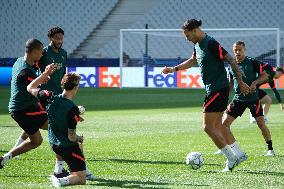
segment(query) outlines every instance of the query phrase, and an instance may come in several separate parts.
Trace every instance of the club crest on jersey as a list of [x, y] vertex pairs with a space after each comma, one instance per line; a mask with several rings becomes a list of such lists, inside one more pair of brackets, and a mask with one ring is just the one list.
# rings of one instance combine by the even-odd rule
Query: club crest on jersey
[[54, 63], [54, 67], [56, 70], [60, 70], [62, 67], [62, 63]]

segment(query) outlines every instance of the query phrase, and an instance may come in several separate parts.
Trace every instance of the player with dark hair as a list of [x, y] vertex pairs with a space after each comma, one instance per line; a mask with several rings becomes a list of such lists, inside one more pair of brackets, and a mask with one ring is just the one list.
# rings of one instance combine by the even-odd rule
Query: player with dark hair
[[39, 99], [41, 103], [46, 109], [48, 116], [48, 134], [49, 142], [53, 150], [56, 154], [61, 156], [66, 163], [67, 163], [71, 173], [70, 175], [62, 178], [58, 178], [53, 175], [50, 178], [54, 186], [58, 187], [68, 185], [86, 184], [86, 166], [85, 159], [83, 153], [82, 147], [83, 137], [76, 134], [76, 130], [77, 122], [83, 120], [80, 116], [79, 110], [72, 100], [75, 97], [79, 87], [80, 76], [75, 73], [71, 73], [65, 74], [62, 80], [63, 91], [61, 95], [56, 95], [51, 91], [38, 88], [39, 85], [43, 84], [46, 79], [57, 69], [51, 63], [41, 75], [28, 85], [27, 89], [31, 94]]
[[[67, 52], [63, 49], [61, 48], [63, 43], [64, 34], [64, 30], [57, 26], [48, 30], [47, 36], [48, 36], [50, 42], [49, 45], [44, 48], [43, 56], [41, 58], [34, 66], [42, 72], [44, 72], [44, 71], [47, 65], [53, 64], [56, 69], [52, 75], [51, 74], [50, 79], [45, 85], [44, 83], [41, 87], [42, 89], [46, 89], [52, 91], [56, 94], [60, 94], [62, 91], [61, 84], [61, 80], [66, 72], [66, 68]], [[58, 176], [59, 177], [65, 176], [69, 173], [64, 169], [64, 161], [62, 161], [61, 157], [57, 156], [56, 161], [54, 172], [54, 174]], [[17, 141], [15, 145], [16, 146], [20, 145], [21, 143], [27, 139], [27, 136], [25, 132], [23, 132]]]
[[200, 27], [202, 23], [200, 20], [192, 19], [188, 19], [182, 27], [183, 32], [188, 41], [194, 42], [194, 50], [191, 58], [174, 67], [165, 67], [162, 71], [164, 74], [173, 73], [174, 71], [183, 70], [193, 67], [198, 63], [200, 67], [201, 75], [203, 82], [205, 86], [206, 94], [203, 107], [204, 111], [203, 118], [203, 126], [204, 130], [214, 142], [216, 146], [223, 151], [228, 160], [225, 169], [222, 171], [231, 171], [239, 162], [238, 158], [227, 143], [222, 133], [218, 128], [222, 126], [222, 119], [223, 113], [227, 106], [229, 94], [229, 85], [227, 77], [227, 73], [224, 65], [224, 61], [229, 63], [237, 77], [237, 80], [241, 88], [241, 91], [245, 94], [249, 94], [249, 86], [242, 81], [242, 75], [234, 58], [228, 54], [226, 50], [213, 38], [202, 31]]
[[[27, 85], [37, 77], [36, 72], [33, 66], [37, 60], [38, 61], [41, 58], [43, 50], [43, 44], [39, 40], [35, 39], [29, 39], [26, 43], [25, 52], [25, 56], [17, 59], [13, 66], [12, 70], [11, 95], [9, 103], [9, 112], [11, 116], [26, 133], [29, 140], [25, 141], [20, 145], [16, 147], [13, 147], [10, 151], [0, 158], [0, 168], [2, 168], [7, 161], [20, 154], [22, 154], [36, 148], [41, 145], [42, 141], [42, 137], [39, 128], [47, 130], [47, 115], [46, 111], [41, 108], [38, 104], [38, 99], [28, 93], [26, 89]], [[49, 79], [46, 77], [43, 83]]]
[[[236, 143], [236, 141], [229, 129], [224, 129], [225, 127], [229, 128], [235, 119], [240, 116], [241, 117], [246, 108], [249, 108], [252, 115], [256, 120], [258, 125], [267, 144], [268, 149], [267, 156], [274, 156], [274, 153], [272, 145], [271, 135], [269, 130], [264, 121], [263, 112], [260, 100], [258, 97], [257, 85], [261, 84], [267, 81], [269, 77], [270, 68], [264, 63], [258, 61], [245, 55], [245, 43], [241, 41], [237, 41], [237, 42], [233, 44], [233, 51], [235, 55], [238, 65], [241, 70], [243, 74], [243, 79], [247, 84], [251, 86], [251, 91], [255, 92], [245, 96], [241, 92], [237, 80], [237, 76], [230, 70], [230, 85], [234, 87], [235, 94], [233, 99], [227, 109], [225, 118], [223, 122], [223, 133], [225, 137], [227, 142], [231, 147], [234, 152], [239, 156], [245, 155]], [[261, 70], [264, 69], [264, 71]]]
[[[275, 71], [273, 71], [273, 68], [269, 65], [268, 64], [266, 65], [271, 67], [271, 71], [272, 77], [270, 77], [268, 82], [267, 82], [273, 91], [274, 93], [274, 95], [279, 103], [281, 109], [283, 112], [284, 108], [280, 95], [275, 86], [275, 82], [274, 79], [279, 79], [284, 73], [284, 71], [282, 67], [277, 67]], [[263, 90], [259, 88], [258, 89], [258, 96], [260, 100], [264, 103], [263, 107], [264, 113], [264, 119], [267, 124], [268, 121], [268, 114], [270, 106], [270, 105], [272, 101], [271, 97]], [[254, 123], [255, 121], [255, 120], [250, 114], [250, 123]]]

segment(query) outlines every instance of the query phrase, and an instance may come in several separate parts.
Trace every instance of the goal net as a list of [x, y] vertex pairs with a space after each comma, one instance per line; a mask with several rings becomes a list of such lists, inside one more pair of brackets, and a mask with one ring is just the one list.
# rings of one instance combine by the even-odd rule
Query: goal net
[[[164, 66], [174, 66], [191, 57], [193, 50], [193, 44], [187, 41], [183, 34], [181, 29], [122, 29], [120, 32], [120, 87], [166, 87], [189, 88], [203, 88], [203, 84], [200, 75], [198, 66], [194, 68], [165, 75], [160, 73]], [[203, 29], [207, 34], [213, 37], [233, 56], [232, 47], [233, 43], [240, 40], [245, 42], [246, 46], [246, 56], [254, 57], [275, 67], [280, 66], [280, 36], [278, 28], [228, 28], [226, 29]]]

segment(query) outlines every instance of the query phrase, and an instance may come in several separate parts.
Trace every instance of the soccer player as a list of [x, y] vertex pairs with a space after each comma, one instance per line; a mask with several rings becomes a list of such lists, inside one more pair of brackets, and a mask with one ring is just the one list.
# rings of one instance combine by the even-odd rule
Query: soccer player
[[[54, 64], [55, 69], [54, 73], [50, 76], [50, 80], [45, 84], [44, 83], [41, 87], [42, 89], [46, 89], [54, 92], [54, 94], [58, 94], [62, 93], [61, 82], [61, 81], [63, 77], [66, 72], [66, 68], [67, 52], [63, 49], [62, 48], [64, 36], [64, 30], [56, 25], [56, 27], [52, 27], [47, 33], [50, 42], [49, 45], [44, 48], [43, 56], [41, 58], [34, 66], [42, 72], [44, 72], [44, 71], [47, 65]], [[57, 156], [55, 165], [54, 172], [53, 174], [58, 177], [62, 177], [67, 175], [69, 174], [64, 168], [64, 162], [60, 156]], [[16, 146], [20, 145], [21, 143], [27, 139], [27, 136], [25, 132], [23, 132], [17, 141], [15, 145]]]
[[[238, 84], [236, 75], [230, 71], [230, 84], [234, 85], [234, 89], [235, 93], [234, 97], [227, 109], [225, 118], [223, 122], [223, 127], [229, 128], [233, 122], [237, 117], [242, 115], [246, 108], [249, 108], [252, 115], [256, 120], [257, 124], [261, 131], [268, 148], [267, 156], [274, 156], [275, 154], [272, 145], [272, 141], [270, 132], [268, 128], [265, 123], [263, 115], [263, 111], [259, 97], [258, 99], [257, 85], [261, 84], [267, 81], [269, 77], [268, 73], [270, 72], [267, 65], [245, 55], [245, 43], [242, 41], [238, 41], [233, 44], [233, 51], [236, 57], [237, 62], [239, 67], [244, 75], [243, 79], [250, 87], [253, 92], [246, 96], [244, 96], [241, 92]], [[233, 150], [237, 155], [242, 156], [243, 154], [230, 130], [226, 129], [223, 132], [227, 142]], [[261, 72], [262, 68], [266, 69], [265, 72]]]
[[[282, 67], [277, 67], [275, 72], [273, 69], [269, 64], [265, 65], [271, 67], [271, 71], [272, 77], [271, 76], [268, 82], [267, 82], [273, 91], [274, 93], [274, 95], [279, 103], [280, 107], [280, 108], [283, 112], [284, 108], [280, 95], [275, 86], [275, 81], [272, 79], [279, 79], [284, 73], [284, 71]], [[269, 111], [270, 105], [272, 101], [271, 97], [263, 90], [258, 88], [258, 96], [260, 100], [264, 103], [263, 107], [264, 115], [264, 119], [266, 123], [268, 122], [268, 118], [267, 116]], [[255, 121], [255, 120], [250, 113], [250, 123], [254, 123]]]
[[41, 90], [38, 86], [42, 84], [52, 73], [54, 68], [52, 64], [45, 69], [45, 70], [41, 75], [28, 85], [27, 90], [34, 96], [40, 99], [41, 104], [45, 107], [48, 115], [48, 134], [49, 142], [54, 152], [62, 157], [64, 161], [68, 164], [71, 173], [68, 177], [58, 178], [53, 175], [50, 178], [54, 186], [58, 187], [68, 185], [86, 184], [86, 164], [81, 145], [83, 141], [83, 136], [76, 135], [76, 130], [77, 122], [81, 119], [79, 110], [72, 100], [75, 97], [79, 87], [80, 76], [75, 73], [69, 73], [64, 76], [62, 80], [62, 85], [64, 89], [61, 95], [56, 95], [51, 91], [45, 90]]
[[18, 124], [24, 131], [29, 139], [21, 143], [21, 145], [14, 147], [7, 153], [4, 156], [0, 157], [0, 168], [3, 168], [4, 164], [9, 160], [18, 155], [29, 151], [36, 148], [41, 145], [42, 141], [42, 137], [39, 128], [47, 130], [47, 115], [46, 111], [41, 108], [38, 104], [38, 99], [33, 96], [27, 92], [26, 88], [29, 83], [36, 78], [36, 71], [33, 66], [41, 57], [43, 52], [43, 44], [39, 40], [35, 39], [29, 39], [26, 43], [25, 49], [25, 53], [24, 57], [19, 57], [14, 64], [12, 70], [11, 93], [9, 104], [9, 112], [11, 116]]
[[217, 127], [222, 126], [222, 116], [228, 102], [229, 92], [229, 84], [226, 71], [224, 65], [224, 61], [228, 62], [231, 66], [237, 77], [237, 80], [243, 93], [248, 95], [250, 87], [242, 81], [242, 75], [234, 58], [228, 54], [226, 50], [213, 38], [202, 31], [200, 27], [202, 23], [201, 20], [189, 19], [183, 24], [182, 29], [184, 34], [187, 39], [195, 44], [193, 54], [189, 59], [174, 67], [165, 67], [161, 72], [165, 74], [172, 73], [179, 70], [184, 70], [193, 67], [198, 63], [200, 67], [201, 75], [203, 82], [205, 86], [206, 94], [203, 107], [204, 112], [203, 115], [203, 126], [204, 130], [209, 136], [215, 144], [226, 156], [228, 160], [225, 169], [222, 171], [231, 171], [239, 162], [237, 157], [227, 143], [221, 132]]

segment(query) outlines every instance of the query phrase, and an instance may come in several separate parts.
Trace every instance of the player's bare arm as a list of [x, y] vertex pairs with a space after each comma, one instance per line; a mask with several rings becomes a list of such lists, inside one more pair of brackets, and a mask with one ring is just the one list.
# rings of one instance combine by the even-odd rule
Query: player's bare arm
[[165, 65], [165, 67], [162, 71], [163, 75], [164, 74], [172, 73], [179, 70], [183, 70], [193, 67], [197, 64], [196, 56], [192, 55], [192, 57], [178, 65], [174, 67], [166, 67]]
[[83, 136], [80, 136], [76, 134], [76, 129], [69, 129], [68, 127], [68, 139], [73, 142], [78, 142], [82, 143], [84, 139], [83, 140]]
[[269, 79], [269, 76], [265, 71], [261, 73], [257, 79], [256, 81], [255, 79], [254, 83], [253, 81], [250, 87], [250, 91], [252, 92], [256, 92], [257, 86], [258, 85], [264, 83]]
[[37, 97], [38, 93], [40, 89], [40, 88], [37, 87], [42, 84], [47, 82], [50, 78], [49, 76], [55, 71], [54, 64], [49, 64], [51, 65], [48, 65], [43, 73], [29, 84], [27, 87], [27, 91], [33, 95], [33, 96]]
[[231, 56], [231, 55], [227, 54], [224, 56], [224, 60], [229, 63], [232, 69], [232, 70], [236, 75], [237, 80], [240, 87], [241, 92], [245, 95], [246, 95], [250, 92], [250, 88], [247, 84], [243, 82], [242, 78], [242, 74], [235, 59]]

